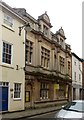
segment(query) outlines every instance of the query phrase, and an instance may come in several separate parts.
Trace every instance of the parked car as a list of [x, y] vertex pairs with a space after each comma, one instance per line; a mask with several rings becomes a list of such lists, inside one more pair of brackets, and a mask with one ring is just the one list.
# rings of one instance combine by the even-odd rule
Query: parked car
[[73, 119], [78, 120], [84, 120], [84, 100], [75, 100], [70, 102], [66, 105], [61, 107], [63, 108], [58, 112], [57, 112], [55, 116], [56, 120], [75, 120]]

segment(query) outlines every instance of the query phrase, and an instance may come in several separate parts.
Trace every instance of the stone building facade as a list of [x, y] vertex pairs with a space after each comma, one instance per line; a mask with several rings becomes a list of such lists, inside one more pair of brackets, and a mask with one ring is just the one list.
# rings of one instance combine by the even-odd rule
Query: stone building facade
[[71, 88], [72, 81], [71, 78], [71, 66], [72, 62], [71, 57], [71, 50], [70, 45], [66, 44], [65, 41], [66, 38], [63, 30], [62, 27], [54, 34], [55, 33], [51, 32], [51, 28], [52, 26], [50, 22], [50, 19], [46, 12], [40, 16], [39, 16], [37, 20], [35, 19], [27, 13], [25, 9], [18, 8], [14, 8], [15, 12], [16, 12], [26, 20], [31, 24], [29, 25], [33, 28], [32, 29], [30, 32], [27, 28], [26, 30], [25, 43], [25, 107], [41, 107], [51, 105], [55, 105], [67, 102], [67, 101], [71, 100], [71, 93], [72, 95]]

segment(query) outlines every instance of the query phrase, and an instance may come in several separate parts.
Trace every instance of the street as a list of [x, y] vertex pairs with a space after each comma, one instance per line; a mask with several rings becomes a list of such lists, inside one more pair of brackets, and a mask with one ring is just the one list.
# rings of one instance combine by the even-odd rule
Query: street
[[39, 115], [26, 118], [20, 119], [21, 120], [35, 119], [42, 118], [47, 118], [45, 119], [50, 118], [54, 118], [55, 115], [57, 111], [53, 111], [55, 112], [51, 112]]

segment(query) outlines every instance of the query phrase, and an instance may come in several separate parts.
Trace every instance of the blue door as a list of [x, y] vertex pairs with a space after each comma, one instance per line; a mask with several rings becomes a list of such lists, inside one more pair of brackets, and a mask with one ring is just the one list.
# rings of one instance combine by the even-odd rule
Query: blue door
[[1, 103], [0, 107], [0, 111], [7, 111], [8, 109], [8, 87], [0, 87], [0, 97], [1, 95], [0, 100], [0, 105]]
[[2, 111], [2, 87], [0, 87], [0, 111]]

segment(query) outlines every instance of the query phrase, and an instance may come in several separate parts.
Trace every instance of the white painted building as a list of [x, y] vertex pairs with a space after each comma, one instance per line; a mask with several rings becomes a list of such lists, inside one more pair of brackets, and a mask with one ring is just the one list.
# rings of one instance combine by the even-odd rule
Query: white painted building
[[74, 53], [72, 53], [72, 99], [81, 99], [82, 89], [82, 63], [80, 58]]
[[23, 25], [25, 21], [19, 15], [15, 13], [11, 7], [4, 3], [5, 2], [0, 1], [0, 111], [11, 111], [24, 110], [24, 102], [25, 102], [24, 98], [25, 91], [24, 93], [25, 83], [25, 74], [24, 70], [25, 64], [25, 45], [22, 43], [26, 41], [25, 40], [24, 38], [25, 33], [23, 29], [22, 32], [21, 36], [19, 36], [19, 26], [21, 26]]

